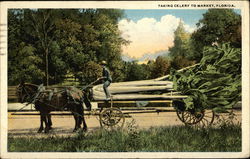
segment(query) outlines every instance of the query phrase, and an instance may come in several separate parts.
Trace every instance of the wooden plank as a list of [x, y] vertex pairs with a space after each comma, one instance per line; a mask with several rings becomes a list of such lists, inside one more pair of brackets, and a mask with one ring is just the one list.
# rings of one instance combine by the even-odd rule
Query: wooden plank
[[[140, 94], [120, 94], [118, 95], [113, 95], [112, 98], [113, 101], [144, 101], [161, 100], [165, 100], [182, 99], [186, 98], [189, 96], [180, 95], [176, 96], [178, 95], [169, 96], [161, 95], [156, 95]], [[105, 101], [106, 99], [106, 97], [104, 96], [96, 96], [98, 97], [94, 97], [94, 101]]]
[[[166, 103], [159, 102], [161, 103], [152, 103], [148, 102], [150, 103], [145, 103], [147, 104], [143, 106], [139, 106], [135, 103], [116, 103], [112, 105], [114, 107], [124, 108], [122, 107], [130, 108], [128, 107], [133, 108], [140, 108], [155, 107], [172, 107], [172, 103], [170, 102], [168, 103], [164, 102]], [[110, 108], [111, 106], [111, 103], [100, 103], [99, 105], [98, 103], [98, 108]]]
[[15, 96], [8, 96], [8, 99], [17, 99], [19, 97]]
[[18, 98], [16, 94], [16, 90], [17, 86], [8, 86], [8, 102], [18, 102]]
[[8, 88], [8, 92], [16, 92], [16, 88]]
[[[171, 100], [156, 100], [154, 101], [153, 99], [152, 101], [148, 101], [148, 102], [153, 103], [168, 103], [173, 101]], [[112, 101], [114, 103], [119, 103], [117, 104], [122, 103], [137, 103], [137, 101], [121, 101], [115, 100], [117, 101]], [[108, 103], [106, 102], [110, 103], [112, 102], [110, 101], [96, 101], [99, 103], [97, 104], [102, 103]]]
[[126, 86], [134, 86], [138, 87], [139, 86], [162, 86], [171, 85], [174, 83], [170, 81], [165, 81], [149, 80], [142, 80], [140, 81], [133, 81], [125, 82], [111, 83], [110, 87], [111, 86], [117, 87]]
[[[168, 86], [139, 86], [141, 87], [133, 86], [129, 86], [117, 87], [111, 86], [108, 88], [110, 93], [113, 94], [131, 93], [143, 92], [160, 91], [165, 91], [169, 89], [172, 89], [172, 85]], [[104, 86], [100, 85], [94, 88], [93, 89], [94, 94], [97, 94], [98, 92], [102, 93], [103, 91], [103, 87]]]
[[17, 92], [9, 92], [6, 94], [11, 95], [17, 95]]

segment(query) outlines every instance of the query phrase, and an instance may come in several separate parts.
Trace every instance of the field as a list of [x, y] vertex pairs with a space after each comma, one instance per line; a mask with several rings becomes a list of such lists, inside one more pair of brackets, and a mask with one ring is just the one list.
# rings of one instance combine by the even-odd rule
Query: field
[[[240, 115], [238, 112], [236, 117], [238, 122], [231, 122], [230, 116], [222, 120], [216, 119], [216, 126], [204, 128], [186, 126], [179, 121], [173, 111], [164, 113], [145, 114], [136, 114], [132, 115], [132, 118], [126, 118], [127, 122], [123, 130], [106, 131], [100, 128], [96, 117], [87, 117], [87, 124], [89, 125], [89, 129], [86, 133], [80, 132], [76, 133], [72, 133], [73, 127], [73, 120], [71, 116], [53, 116], [54, 128], [50, 134], [40, 134], [38, 136], [36, 132], [39, 125], [39, 116], [21, 116], [23, 115], [9, 117], [8, 150], [10, 152], [237, 152], [241, 151], [241, 132]], [[36, 125], [24, 124], [30, 122], [31, 118], [34, 124]], [[19, 128], [21, 124], [22, 129]]]
[[199, 129], [187, 126], [152, 127], [149, 129], [138, 129], [132, 124], [125, 130], [120, 130], [108, 131], [100, 129], [94, 132], [86, 133], [79, 132], [75, 135], [70, 137], [60, 136], [52, 136], [44, 138], [24, 137], [15, 138], [11, 137], [8, 138], [8, 151], [13, 152], [104, 152], [175, 152], [237, 152], [241, 151], [241, 129], [240, 125], [225, 125], [218, 128], [213, 128]]

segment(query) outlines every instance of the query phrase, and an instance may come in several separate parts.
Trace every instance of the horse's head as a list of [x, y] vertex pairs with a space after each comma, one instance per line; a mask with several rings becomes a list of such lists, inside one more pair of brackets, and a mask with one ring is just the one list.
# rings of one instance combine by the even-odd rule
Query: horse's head
[[37, 90], [38, 86], [35, 85], [22, 82], [22, 83], [19, 84], [16, 89], [16, 94], [18, 98], [18, 102], [22, 103], [29, 102], [30, 102], [34, 94]]

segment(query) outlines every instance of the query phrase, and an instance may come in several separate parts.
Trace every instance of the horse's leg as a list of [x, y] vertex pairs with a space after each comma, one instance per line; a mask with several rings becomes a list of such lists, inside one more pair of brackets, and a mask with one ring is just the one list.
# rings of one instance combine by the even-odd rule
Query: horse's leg
[[44, 114], [45, 118], [45, 133], [49, 133], [50, 128], [49, 124], [48, 120], [49, 122], [49, 112], [45, 112], [45, 116]]
[[75, 121], [75, 127], [73, 131], [74, 132], [78, 130], [79, 128], [79, 117], [77, 113], [73, 112], [73, 114]]
[[75, 108], [73, 104], [72, 107], [71, 111], [74, 117], [75, 121], [75, 127], [73, 131], [73, 132], [77, 131], [78, 128], [79, 130], [79, 117], [77, 113], [77, 109], [76, 106]]
[[87, 125], [85, 121], [84, 114], [84, 110], [82, 106], [83, 105], [79, 105], [78, 109], [79, 108], [78, 114], [79, 113], [80, 114], [79, 119], [80, 117], [80, 124], [83, 123], [83, 131], [87, 131]]
[[81, 125], [83, 121], [82, 117], [83, 119], [83, 109], [82, 105], [76, 105], [77, 109], [78, 117], [78, 125], [79, 123], [78, 127], [81, 128]]
[[78, 128], [81, 128], [81, 126], [83, 119], [82, 121], [82, 116], [78, 116]]
[[52, 125], [51, 114], [49, 113], [47, 117], [48, 117], [48, 121], [49, 129], [50, 131], [52, 129]]
[[38, 133], [41, 133], [44, 128], [43, 129], [44, 116], [40, 111], [40, 127], [38, 131]]
[[86, 124], [84, 116], [82, 116], [83, 127], [83, 131], [87, 131], [87, 124]]

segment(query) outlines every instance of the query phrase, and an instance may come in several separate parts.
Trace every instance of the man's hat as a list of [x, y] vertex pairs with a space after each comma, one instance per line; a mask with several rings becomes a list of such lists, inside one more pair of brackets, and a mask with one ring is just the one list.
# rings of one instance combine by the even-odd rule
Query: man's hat
[[101, 64], [102, 65], [107, 65], [107, 62], [106, 61], [102, 61]]

